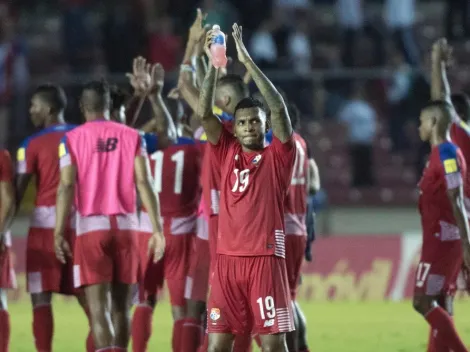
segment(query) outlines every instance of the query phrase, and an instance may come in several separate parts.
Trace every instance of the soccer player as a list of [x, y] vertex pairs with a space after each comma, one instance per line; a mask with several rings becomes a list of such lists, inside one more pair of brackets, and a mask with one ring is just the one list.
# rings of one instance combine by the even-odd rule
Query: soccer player
[[7, 299], [6, 290], [11, 289], [16, 287], [16, 278], [12, 266], [10, 249], [11, 243], [11, 237], [9, 232], [9, 228], [14, 214], [15, 206], [15, 194], [13, 184], [13, 167], [10, 155], [7, 150], [1, 150], [0, 153], [0, 352], [9, 352], [10, 327], [9, 314], [7, 308]]
[[[216, 264], [211, 286], [208, 309], [209, 351], [226, 351], [232, 348], [234, 335], [255, 333], [260, 335], [263, 349], [271, 351], [286, 351], [285, 334], [293, 330], [292, 310], [288, 287], [285, 258], [284, 203], [291, 180], [296, 152], [290, 121], [283, 98], [255, 64], [249, 55], [242, 41], [241, 28], [234, 24], [233, 33], [239, 60], [247, 69], [269, 105], [274, 138], [269, 147], [264, 147], [267, 129], [266, 115], [260, 102], [250, 98], [243, 99], [237, 105], [234, 112], [234, 135], [227, 131], [219, 119], [212, 113], [211, 104], [214, 96], [218, 70], [211, 65], [202, 84], [198, 113], [210, 144], [209, 151], [219, 160], [221, 167], [221, 194]], [[213, 32], [209, 30], [206, 42], [208, 48], [213, 39]]]
[[109, 121], [110, 93], [106, 83], [93, 81], [84, 86], [80, 101], [81, 108], [87, 122], [83, 125], [67, 133], [62, 140], [59, 149], [61, 167], [60, 182], [57, 194], [57, 211], [55, 231], [55, 247], [57, 258], [64, 263], [72, 256], [70, 246], [65, 237], [65, 226], [72, 206], [74, 194], [77, 213], [76, 240], [73, 254], [75, 287], [83, 287], [90, 311], [95, 345], [98, 351], [126, 351], [130, 335], [129, 316], [129, 304], [132, 285], [137, 283], [138, 271], [138, 250], [136, 232], [139, 226], [136, 214], [136, 187], [142, 201], [148, 212], [153, 234], [149, 242], [149, 249], [157, 262], [162, 256], [165, 242], [163, 237], [158, 198], [152, 189], [146, 157], [145, 143], [137, 131], [122, 124]]
[[[299, 348], [299, 322], [304, 316], [296, 300], [297, 289], [299, 284], [300, 273], [305, 251], [307, 238], [306, 219], [308, 189], [310, 186], [310, 172], [307, 145], [304, 139], [296, 132], [293, 133], [295, 145], [297, 150], [295, 163], [289, 190], [285, 204], [285, 214], [284, 219], [285, 223], [286, 243], [286, 264], [288, 279], [296, 326], [296, 329], [287, 335], [287, 343], [290, 351], [295, 351], [306, 352], [305, 345], [301, 351]], [[288, 106], [289, 117], [294, 131], [298, 129], [299, 116], [299, 112], [296, 106], [291, 103]], [[305, 336], [301, 339], [305, 341]]]
[[[36, 198], [27, 240], [26, 260], [27, 282], [27, 289], [30, 294], [33, 308], [33, 332], [37, 351], [51, 351], [54, 327], [51, 303], [53, 293], [77, 296], [79, 302], [87, 313], [84, 295], [73, 288], [73, 269], [71, 264], [63, 264], [58, 261], [54, 252], [54, 231], [56, 211], [56, 194], [59, 182], [59, 160], [57, 152], [61, 138], [69, 131], [73, 129], [74, 125], [65, 124], [63, 116], [67, 103], [65, 93], [61, 87], [50, 84], [45, 84], [37, 88], [32, 96], [30, 110], [31, 120], [36, 127], [42, 127], [41, 131], [25, 139], [21, 144], [17, 152], [17, 174], [16, 178], [17, 204], [20, 204], [30, 181], [34, 176], [36, 183]], [[65, 236], [73, 242], [73, 224], [68, 224]], [[87, 351], [93, 351], [93, 341], [90, 333], [87, 342]]]
[[[464, 197], [468, 197], [470, 193], [468, 178], [464, 178], [467, 172], [466, 163], [459, 148], [448, 139], [452, 121], [453, 110], [451, 105], [443, 101], [433, 101], [421, 111], [419, 132], [421, 140], [429, 142], [432, 147], [430, 157], [419, 184], [420, 192], [419, 208], [423, 230], [423, 243], [420, 262], [417, 269], [413, 305], [416, 311], [423, 315], [431, 327], [434, 342], [431, 346], [437, 351], [450, 351], [459, 352], [467, 350], [457, 333], [450, 314], [453, 294], [455, 293], [457, 277], [461, 269], [463, 259], [467, 268], [470, 266], [470, 252], [468, 216], [464, 204]], [[446, 302], [445, 308], [440, 306], [438, 302]]]

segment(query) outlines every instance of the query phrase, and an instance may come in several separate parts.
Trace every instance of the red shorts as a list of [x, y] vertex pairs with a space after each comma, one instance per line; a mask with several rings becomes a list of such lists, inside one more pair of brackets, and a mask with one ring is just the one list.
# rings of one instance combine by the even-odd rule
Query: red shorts
[[13, 266], [11, 251], [11, 239], [9, 231], [6, 235], [6, 250], [0, 253], [0, 289], [13, 289], [17, 287], [16, 277]]
[[267, 334], [286, 333], [294, 330], [292, 307], [288, 287], [285, 259], [273, 256], [241, 257], [218, 255], [214, 277], [212, 283], [208, 306], [208, 333], [217, 333], [247, 334], [251, 333], [263, 335]]
[[301, 268], [304, 256], [306, 243], [306, 237], [302, 235], [285, 235], [286, 257], [286, 261], [287, 275], [289, 284], [291, 299], [294, 300], [296, 299], [297, 290], [300, 280]]
[[[60, 263], [56, 257], [54, 245], [54, 230], [51, 228], [40, 228], [30, 227], [27, 239], [26, 258], [27, 286], [27, 291], [33, 294], [45, 292], [51, 292], [70, 295], [76, 294], [73, 281], [73, 263], [70, 261], [65, 264]], [[73, 230], [68, 230], [65, 236], [69, 243], [71, 248], [74, 248], [75, 235]]]
[[197, 236], [194, 237], [193, 248], [191, 255], [191, 263], [186, 281], [185, 294], [185, 298], [196, 301], [205, 302], [207, 301], [208, 288], [209, 284], [210, 254], [209, 243], [207, 239], [208, 231], [208, 224], [204, 217], [198, 217], [198, 223]]
[[152, 234], [148, 232], [138, 232], [137, 235], [138, 240], [139, 256], [139, 302], [143, 302], [149, 297], [157, 294], [163, 287], [163, 261], [161, 260], [156, 263], [153, 262], [153, 257], [149, 257], [148, 244]]
[[457, 287], [457, 279], [461, 269], [463, 261], [462, 249], [459, 241], [451, 241], [454, 243], [444, 243], [438, 248], [431, 253], [423, 252], [417, 268], [415, 279], [415, 294], [433, 296], [450, 295], [454, 295]]
[[75, 287], [85, 286], [103, 283], [119, 282], [125, 284], [135, 284], [138, 280], [139, 256], [137, 241], [137, 237], [138, 221], [136, 215], [132, 214], [126, 215], [118, 215], [106, 216], [102, 215], [85, 217], [78, 216], [77, 223], [77, 234], [74, 251], [74, 281]]

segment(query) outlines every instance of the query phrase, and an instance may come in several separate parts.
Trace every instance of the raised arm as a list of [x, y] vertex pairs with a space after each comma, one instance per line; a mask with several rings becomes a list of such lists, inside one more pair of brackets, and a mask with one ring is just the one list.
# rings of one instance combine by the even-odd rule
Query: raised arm
[[160, 137], [175, 141], [177, 137], [177, 131], [172, 117], [161, 95], [164, 84], [164, 68], [158, 63], [151, 68], [151, 84], [152, 88], [148, 98], [152, 107], [154, 120], [156, 121], [156, 127]]
[[223, 127], [221, 122], [218, 117], [214, 115], [212, 110], [214, 102], [215, 91], [218, 71], [211, 63], [211, 59], [209, 49], [211, 42], [212, 44], [213, 31], [208, 31], [205, 44], [206, 52], [209, 58], [209, 67], [201, 87], [198, 106], [196, 114], [206, 133], [208, 141], [213, 144], [217, 144]]
[[433, 44], [431, 58], [431, 100], [443, 100], [451, 103], [451, 92], [447, 74], [447, 68], [450, 58], [452, 50], [445, 38], [441, 38]]
[[235, 23], [233, 26], [233, 35], [236, 45], [239, 60], [246, 68], [248, 73], [252, 78], [265, 100], [271, 112], [271, 125], [274, 135], [283, 143], [287, 141], [292, 135], [292, 128], [286, 105], [281, 95], [277, 90], [272, 83], [263, 73], [254, 62], [250, 56], [242, 40], [242, 28]]

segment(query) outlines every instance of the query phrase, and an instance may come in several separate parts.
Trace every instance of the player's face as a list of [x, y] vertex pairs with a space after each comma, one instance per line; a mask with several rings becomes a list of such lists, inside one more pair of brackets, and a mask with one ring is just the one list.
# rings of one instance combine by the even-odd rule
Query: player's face
[[420, 139], [425, 142], [430, 140], [432, 132], [432, 130], [435, 124], [435, 119], [431, 113], [432, 112], [426, 111], [422, 111], [420, 117], [420, 122], [419, 131]]
[[242, 146], [249, 150], [255, 150], [262, 149], [264, 145], [265, 134], [267, 130], [266, 125], [266, 115], [259, 107], [255, 107], [253, 108], [241, 109], [237, 110], [235, 117], [235, 122], [234, 131], [237, 138]]
[[126, 120], [126, 110], [124, 105], [121, 105], [119, 109], [112, 110], [111, 119], [112, 120], [116, 122], [125, 124]]
[[29, 109], [31, 120], [33, 124], [35, 127], [39, 127], [43, 125], [44, 121], [50, 110], [49, 106], [38, 96], [36, 95], [32, 97], [31, 102], [30, 109]]

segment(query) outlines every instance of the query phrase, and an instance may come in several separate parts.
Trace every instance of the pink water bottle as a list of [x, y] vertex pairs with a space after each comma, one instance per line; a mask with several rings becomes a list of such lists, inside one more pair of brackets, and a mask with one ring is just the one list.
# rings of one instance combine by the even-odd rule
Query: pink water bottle
[[219, 67], [225, 68], [227, 63], [226, 50], [226, 46], [225, 35], [220, 29], [220, 25], [214, 25], [212, 29], [213, 29], [215, 35], [212, 42], [210, 48], [212, 59], [212, 65], [216, 68], [221, 68]]

